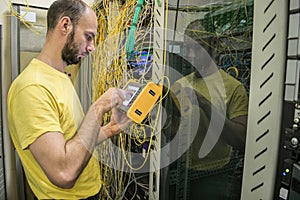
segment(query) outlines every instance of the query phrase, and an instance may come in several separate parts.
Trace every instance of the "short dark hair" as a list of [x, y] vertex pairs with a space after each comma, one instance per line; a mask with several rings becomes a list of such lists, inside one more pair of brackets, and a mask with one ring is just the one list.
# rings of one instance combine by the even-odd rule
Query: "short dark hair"
[[202, 41], [210, 41], [211, 38], [216, 37], [216, 35], [207, 31], [202, 24], [202, 21], [200, 19], [196, 19], [188, 24], [187, 28], [185, 29], [185, 33], [184, 33], [186, 37], [190, 37], [189, 38], [199, 42]]
[[47, 32], [48, 32], [54, 29], [60, 19], [65, 16], [68, 16], [71, 20], [74, 27], [78, 24], [79, 20], [86, 9], [87, 9], [88, 5], [84, 2], [81, 0], [57, 0], [52, 3], [48, 10], [47, 17]]

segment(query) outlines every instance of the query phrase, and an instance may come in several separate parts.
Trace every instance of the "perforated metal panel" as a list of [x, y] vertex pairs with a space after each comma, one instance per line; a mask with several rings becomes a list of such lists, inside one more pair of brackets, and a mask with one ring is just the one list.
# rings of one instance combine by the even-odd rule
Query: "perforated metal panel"
[[[152, 77], [152, 81], [156, 82], [161, 81], [164, 71], [163, 72], [164, 60], [164, 31], [163, 26], [164, 28], [165, 14], [165, 2], [166, 1], [162, 0], [155, 3], [154, 12], [154, 29], [153, 56]], [[153, 150], [150, 156], [150, 166], [149, 189], [149, 199], [154, 200], [159, 198], [160, 171], [160, 160], [161, 134], [159, 134], [161, 127], [161, 116], [159, 116], [157, 127], [155, 132], [157, 133], [153, 142]]]
[[264, 199], [268, 200], [273, 199], [274, 188], [277, 164], [277, 154], [279, 146], [282, 107], [284, 78], [284, 73], [286, 54], [287, 15], [288, 9], [288, 1], [282, 0], [254, 0], [254, 18], [252, 62], [251, 69], [249, 112], [245, 159], [242, 190], [242, 199], [246, 200], [253, 199]]

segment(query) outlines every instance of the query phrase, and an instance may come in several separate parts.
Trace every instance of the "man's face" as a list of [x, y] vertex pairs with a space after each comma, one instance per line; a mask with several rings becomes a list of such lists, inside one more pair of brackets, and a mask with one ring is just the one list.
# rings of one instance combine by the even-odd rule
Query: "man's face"
[[202, 45], [202, 44], [197, 41], [193, 40], [189, 38], [190, 39], [186, 39], [184, 43], [184, 58], [195, 67], [195, 66], [202, 67], [203, 55], [207, 55], [206, 51]]
[[69, 35], [66, 43], [62, 51], [62, 59], [67, 62], [68, 65], [77, 64], [78, 64], [81, 58], [76, 55], [78, 55], [80, 50], [79, 47], [74, 40], [74, 29]]
[[210, 39], [203, 39], [195, 40], [191, 38], [187, 37], [185, 37], [184, 46], [184, 59], [186, 59], [195, 69], [196, 73], [199, 77], [205, 75], [208, 68], [212, 66], [212, 63], [214, 63], [213, 56], [213, 49], [212, 44]]
[[95, 36], [97, 31], [97, 18], [94, 12], [90, 9], [84, 13], [75, 28], [74, 25], [72, 31], [69, 35], [62, 51], [62, 58], [68, 65], [73, 64], [78, 64], [82, 58], [86, 57], [89, 53], [95, 50], [94, 43]]

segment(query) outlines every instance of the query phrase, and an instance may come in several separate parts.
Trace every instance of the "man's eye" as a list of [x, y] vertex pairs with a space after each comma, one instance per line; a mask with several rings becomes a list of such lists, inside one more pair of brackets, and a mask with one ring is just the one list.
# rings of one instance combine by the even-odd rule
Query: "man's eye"
[[94, 38], [90, 35], [87, 35], [86, 37], [87, 41], [92, 41], [93, 39]]

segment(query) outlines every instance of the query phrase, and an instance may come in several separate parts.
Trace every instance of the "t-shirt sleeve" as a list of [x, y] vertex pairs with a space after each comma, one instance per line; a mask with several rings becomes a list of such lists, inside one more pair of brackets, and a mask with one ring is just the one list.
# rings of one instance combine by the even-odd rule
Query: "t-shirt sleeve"
[[248, 96], [244, 87], [241, 83], [240, 85], [238, 85], [232, 94], [232, 96], [227, 108], [228, 116], [229, 119], [233, 119], [233, 118], [248, 114], [248, 103], [249, 101]]
[[14, 97], [12, 107], [12, 119], [14, 122], [16, 130], [18, 134], [17, 137], [21, 144], [22, 149], [25, 149], [31, 144], [40, 136], [45, 133], [51, 131], [55, 131], [62, 132], [59, 121], [60, 112], [59, 110], [58, 103], [52, 94], [48, 90], [41, 86], [37, 85], [32, 85], [24, 88]]

